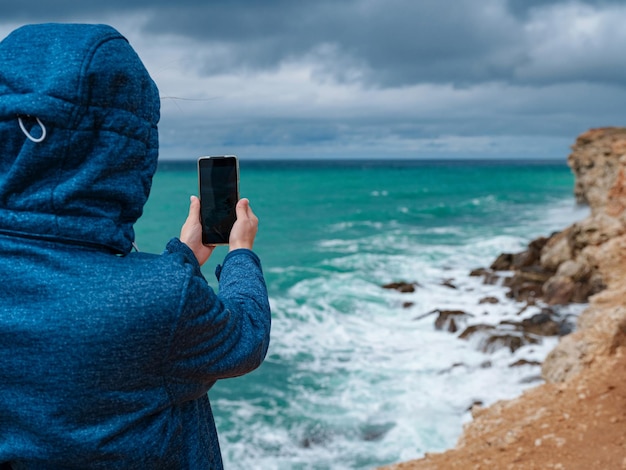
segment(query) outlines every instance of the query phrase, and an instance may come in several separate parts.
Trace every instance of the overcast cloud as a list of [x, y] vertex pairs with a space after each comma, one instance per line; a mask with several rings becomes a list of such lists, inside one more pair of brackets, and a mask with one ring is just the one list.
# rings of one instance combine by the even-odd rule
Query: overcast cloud
[[236, 153], [243, 158], [547, 158], [564, 159], [577, 135], [589, 128], [625, 124], [626, 86], [626, 3], [622, 1], [458, 0], [321, 0], [306, 2], [283, 0], [230, 0], [214, 1], [110, 0], [96, 3], [71, 0], [19, 2], [0, 0], [0, 34], [4, 36], [23, 23], [51, 21], [105, 22], [119, 29], [137, 50], [158, 85], [162, 96], [161, 155], [164, 159], [193, 158], [201, 154]]

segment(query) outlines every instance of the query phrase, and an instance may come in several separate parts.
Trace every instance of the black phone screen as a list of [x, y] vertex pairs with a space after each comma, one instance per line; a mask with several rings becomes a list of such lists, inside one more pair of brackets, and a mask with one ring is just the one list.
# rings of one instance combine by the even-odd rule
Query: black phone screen
[[201, 216], [203, 245], [219, 245], [228, 244], [231, 229], [236, 219], [235, 207], [239, 199], [238, 188], [238, 164], [236, 156], [225, 156], [221, 157], [201, 157], [198, 161], [200, 199], [201, 203]]

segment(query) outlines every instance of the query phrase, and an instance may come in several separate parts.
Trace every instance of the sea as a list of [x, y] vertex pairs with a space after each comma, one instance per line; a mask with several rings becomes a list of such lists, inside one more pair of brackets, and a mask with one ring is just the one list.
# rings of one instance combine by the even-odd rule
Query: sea
[[[423, 160], [311, 161], [289, 160], [261, 161], [241, 159], [240, 195], [248, 198], [260, 221], [255, 249], [262, 261], [272, 308], [271, 344], [266, 360], [257, 370], [243, 377], [219, 381], [209, 392], [215, 415], [225, 466], [229, 469], [367, 469], [417, 458], [453, 447], [471, 416], [470, 407], [477, 402], [486, 405], [521, 395], [525, 389], [541, 383], [539, 364], [558, 341], [557, 337], [541, 338], [540, 344], [526, 345], [513, 353], [506, 347], [484, 353], [475, 341], [459, 339], [459, 334], [435, 329], [435, 310], [462, 310], [474, 316], [476, 323], [495, 324], [508, 319], [518, 320], [525, 305], [508, 298], [502, 284], [488, 285], [468, 274], [474, 269], [489, 266], [501, 252], [522, 252], [531, 240], [554, 233], [587, 216], [587, 209], [577, 206], [573, 194], [574, 177], [564, 161], [427, 161]], [[198, 190], [195, 162], [161, 162], [143, 215], [136, 225], [138, 249], [159, 254], [171, 237], [177, 236], [187, 215], [189, 196]], [[226, 253], [226, 247], [218, 247], [202, 270], [210, 285], [218, 292], [214, 271]], [[382, 287], [395, 281], [415, 284], [414, 292], [402, 292]], [[560, 313], [576, 317], [585, 305], [562, 307]], [[529, 307], [523, 315], [538, 313], [540, 307]], [[480, 303], [486, 297], [496, 297], [498, 303]], [[511, 367], [521, 359], [526, 365]]]

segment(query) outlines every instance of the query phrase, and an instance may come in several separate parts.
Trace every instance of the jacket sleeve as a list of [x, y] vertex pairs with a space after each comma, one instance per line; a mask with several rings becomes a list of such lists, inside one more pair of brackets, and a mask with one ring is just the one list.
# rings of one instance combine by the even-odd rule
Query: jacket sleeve
[[258, 367], [266, 355], [269, 343], [271, 315], [267, 291], [259, 258], [253, 251], [243, 249], [231, 251], [225, 258], [219, 276], [219, 295], [215, 294], [202, 275], [198, 263], [190, 249], [175, 238], [168, 244], [167, 251], [182, 253], [190, 272], [182, 292], [179, 319], [173, 334], [170, 352], [174, 376], [180, 380], [206, 383], [209, 387], [215, 380], [242, 375]]

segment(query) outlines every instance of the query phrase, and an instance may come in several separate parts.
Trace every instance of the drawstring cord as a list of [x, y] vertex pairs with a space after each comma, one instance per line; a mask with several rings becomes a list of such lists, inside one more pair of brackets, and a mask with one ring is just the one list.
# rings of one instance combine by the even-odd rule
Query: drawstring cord
[[28, 139], [35, 143], [39, 143], [43, 141], [46, 137], [46, 129], [44, 125], [38, 117], [35, 118], [42, 131], [41, 136], [37, 138], [33, 137], [26, 129], [23, 123], [21, 116], [18, 116], [19, 125], [22, 131]]

